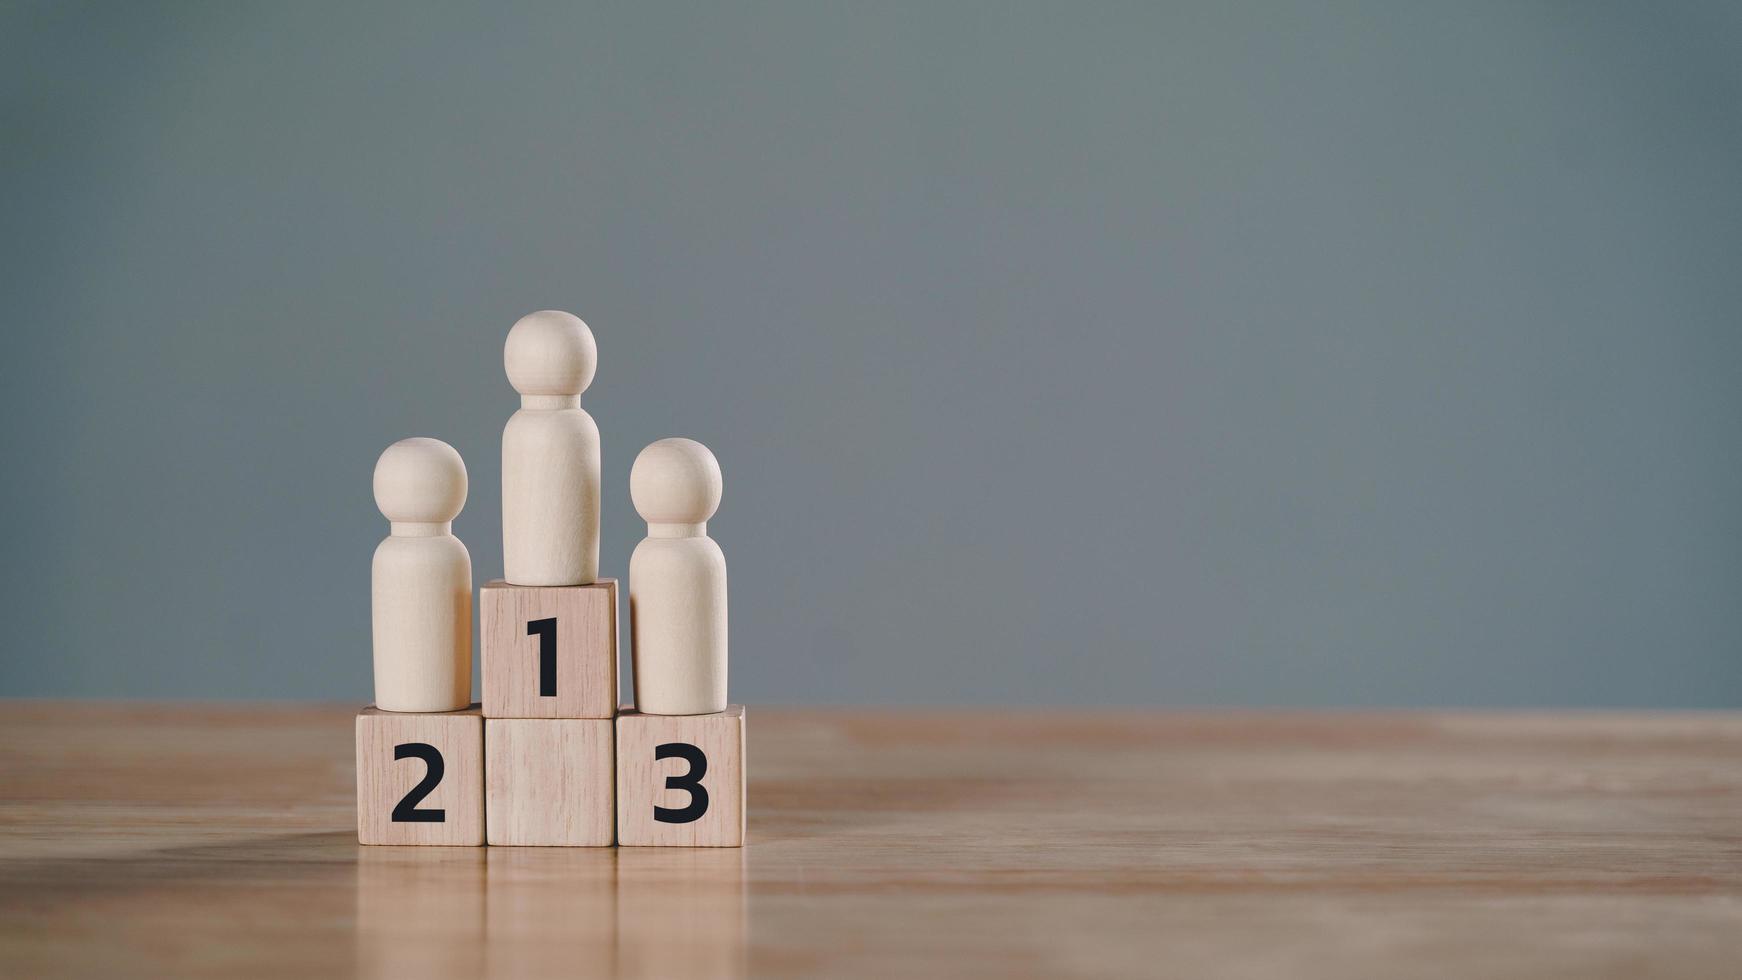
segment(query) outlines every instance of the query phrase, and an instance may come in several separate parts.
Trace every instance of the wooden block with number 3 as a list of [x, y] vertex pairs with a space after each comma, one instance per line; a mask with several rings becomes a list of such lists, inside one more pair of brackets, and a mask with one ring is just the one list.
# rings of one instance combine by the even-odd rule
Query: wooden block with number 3
[[602, 579], [585, 586], [519, 586], [496, 580], [481, 587], [479, 604], [483, 715], [492, 718], [568, 718], [609, 719], [615, 715], [618, 694], [617, 653], [617, 582], [613, 579]]
[[626, 707], [617, 718], [617, 804], [618, 842], [623, 845], [739, 847], [743, 844], [745, 821], [745, 717], [742, 705], [728, 705], [725, 711], [710, 714], [665, 716], [642, 714]]
[[464, 710], [438, 713], [399, 713], [368, 707], [356, 718], [356, 758], [358, 837], [361, 844], [393, 844], [478, 846], [484, 844], [484, 722], [477, 705]]

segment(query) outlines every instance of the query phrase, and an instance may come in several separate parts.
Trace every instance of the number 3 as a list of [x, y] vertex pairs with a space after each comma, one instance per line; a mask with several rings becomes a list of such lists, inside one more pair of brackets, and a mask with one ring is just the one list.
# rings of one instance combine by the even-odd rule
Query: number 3
[[654, 820], [667, 823], [688, 823], [700, 819], [708, 810], [709, 796], [701, 781], [707, 770], [707, 757], [697, 745], [675, 742], [656, 746], [655, 759], [679, 758], [689, 762], [690, 768], [685, 774], [668, 776], [665, 783], [666, 789], [682, 789], [690, 794], [690, 804], [682, 808], [667, 808], [654, 805]]

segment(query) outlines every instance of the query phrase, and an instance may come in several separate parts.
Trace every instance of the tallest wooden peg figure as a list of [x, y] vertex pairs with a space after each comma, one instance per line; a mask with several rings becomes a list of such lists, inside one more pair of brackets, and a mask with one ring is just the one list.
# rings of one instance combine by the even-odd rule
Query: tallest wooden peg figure
[[525, 315], [510, 330], [503, 354], [508, 381], [522, 395], [522, 405], [505, 426], [502, 448], [504, 579], [512, 585], [568, 586], [594, 583], [598, 569], [600, 509], [600, 435], [592, 418], [580, 408], [580, 396], [594, 378], [597, 354], [593, 335], [583, 320], [566, 312], [547, 310]]

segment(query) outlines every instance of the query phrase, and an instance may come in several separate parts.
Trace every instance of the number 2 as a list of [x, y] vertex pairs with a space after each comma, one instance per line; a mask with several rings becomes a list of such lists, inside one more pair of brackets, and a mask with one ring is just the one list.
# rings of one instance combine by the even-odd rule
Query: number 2
[[698, 746], [688, 743], [674, 742], [657, 745], [655, 752], [655, 759], [679, 758], [689, 762], [690, 768], [685, 774], [668, 776], [665, 783], [666, 789], [682, 789], [690, 794], [690, 804], [682, 808], [667, 808], [654, 805], [654, 820], [667, 823], [688, 823], [700, 819], [708, 810], [709, 796], [701, 781], [707, 770], [707, 757]]
[[445, 765], [439, 750], [427, 743], [405, 743], [394, 746], [394, 760], [413, 758], [422, 759], [426, 765], [425, 777], [405, 795], [394, 808], [391, 815], [392, 822], [445, 822], [445, 810], [440, 808], [420, 809], [416, 807], [439, 785], [445, 770]]
[[527, 635], [539, 637], [539, 679], [541, 697], [554, 697], [556, 692], [557, 619], [553, 617], [527, 622]]

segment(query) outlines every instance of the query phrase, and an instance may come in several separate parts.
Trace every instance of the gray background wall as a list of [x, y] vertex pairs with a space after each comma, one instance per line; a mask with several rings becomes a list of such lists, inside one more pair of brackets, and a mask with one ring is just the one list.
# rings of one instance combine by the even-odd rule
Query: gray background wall
[[501, 338], [517, 315], [546, 306], [575, 310], [595, 328], [602, 366], [586, 401], [606, 440], [605, 567], [621, 575], [641, 529], [627, 500], [627, 468], [641, 444], [671, 433], [701, 438], [720, 455], [728, 489], [713, 530], [732, 564], [733, 696], [746, 701], [1742, 706], [1742, 17], [1734, 4], [658, 5], [6, 3], [0, 6], [3, 636], [0, 694], [368, 699], [368, 556], [386, 529], [369, 496], [375, 455], [407, 434], [445, 437], [468, 459], [472, 499], [457, 524], [482, 581], [500, 573], [498, 433], [517, 402], [500, 371]]

